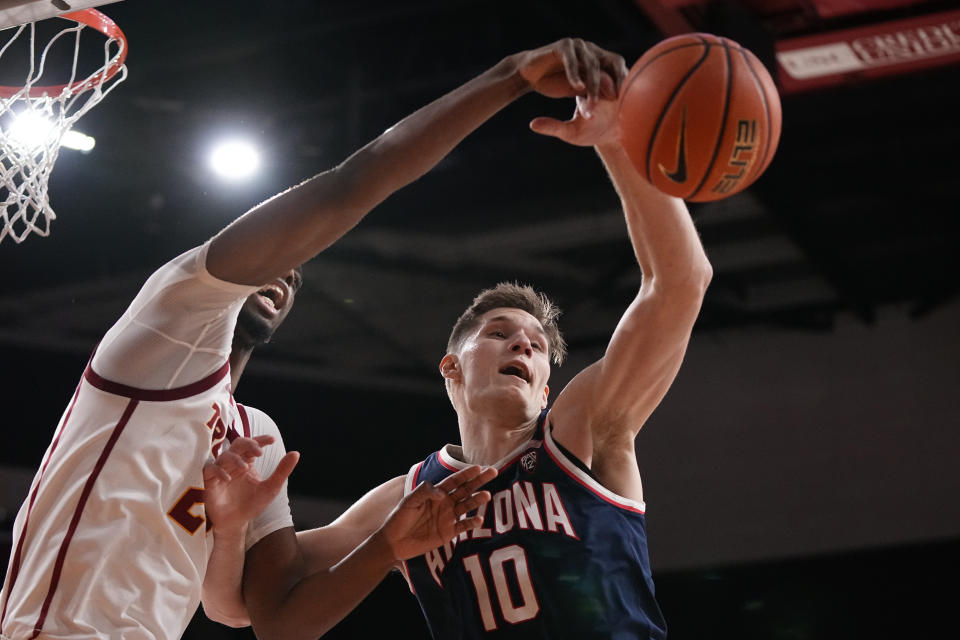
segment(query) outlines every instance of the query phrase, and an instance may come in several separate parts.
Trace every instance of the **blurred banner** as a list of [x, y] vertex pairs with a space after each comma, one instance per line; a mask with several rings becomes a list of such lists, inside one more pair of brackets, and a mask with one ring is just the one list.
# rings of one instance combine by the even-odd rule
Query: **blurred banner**
[[781, 40], [775, 44], [778, 78], [782, 92], [788, 93], [846, 83], [868, 77], [907, 73], [926, 68], [960, 62], [960, 9], [851, 29]]

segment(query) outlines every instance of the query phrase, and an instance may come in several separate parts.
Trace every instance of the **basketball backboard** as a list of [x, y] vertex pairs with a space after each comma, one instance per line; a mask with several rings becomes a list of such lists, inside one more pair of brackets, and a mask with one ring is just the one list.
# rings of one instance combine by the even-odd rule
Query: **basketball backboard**
[[0, 29], [6, 28], [54, 17], [62, 14], [112, 3], [120, 0], [0, 0]]

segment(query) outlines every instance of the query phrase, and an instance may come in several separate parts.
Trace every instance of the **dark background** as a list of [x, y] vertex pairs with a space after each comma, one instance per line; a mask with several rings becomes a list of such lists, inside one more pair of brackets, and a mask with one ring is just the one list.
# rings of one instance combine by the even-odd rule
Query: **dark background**
[[[784, 128], [778, 153], [768, 172], [748, 191], [717, 204], [690, 206], [716, 273], [677, 383], [638, 438], [658, 594], [674, 638], [922, 638], [952, 623], [960, 542], [957, 393], [960, 370], [956, 185], [960, 103], [959, 67], [948, 66], [878, 79], [849, 78], [839, 87], [783, 96]], [[205, 239], [256, 202], [327, 168], [409, 112], [482, 71], [505, 55], [574, 34], [634, 59], [663, 37], [639, 1], [357, 1], [207, 2], [128, 0], [104, 7], [130, 39], [129, 78], [76, 126], [98, 140], [92, 154], [62, 150], [50, 186], [57, 215], [50, 237], [0, 245], [0, 350], [6, 442], [0, 450], [3, 543], [7, 548], [15, 512], [91, 350], [154, 267]], [[533, 115], [567, 116], [573, 107], [528, 95], [493, 118], [422, 180], [392, 197], [340, 242], [306, 266], [306, 284], [277, 340], [255, 355], [236, 396], [270, 413], [303, 458], [289, 485], [299, 526], [320, 525], [358, 497], [458, 435], [437, 371], [449, 326], [478, 289], [507, 278], [533, 282], [562, 306], [572, 360], [552, 375], [554, 390], [597, 356], [640, 281], [614, 195], [594, 153], [535, 136], [525, 126]], [[773, 40], [955, 8], [956, 2], [919, 2], [823, 20], [812, 2], [690, 2], [681, 14], [695, 29], [726, 35], [751, 48], [773, 69]], [[369, 600], [327, 637], [428, 637], [417, 606], [400, 577], [390, 576]], [[211, 140], [226, 131], [250, 134], [264, 145], [264, 172], [242, 184], [226, 185], [208, 172], [204, 158]], [[200, 613], [186, 638], [250, 637], [203, 621]]]

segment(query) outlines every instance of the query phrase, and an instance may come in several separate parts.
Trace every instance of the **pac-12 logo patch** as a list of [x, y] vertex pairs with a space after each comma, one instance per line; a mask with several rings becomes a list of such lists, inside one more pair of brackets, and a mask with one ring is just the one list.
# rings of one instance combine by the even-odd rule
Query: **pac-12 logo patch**
[[537, 462], [537, 451], [530, 451], [522, 456], [520, 463], [523, 469], [527, 472], [531, 473], [535, 470]]

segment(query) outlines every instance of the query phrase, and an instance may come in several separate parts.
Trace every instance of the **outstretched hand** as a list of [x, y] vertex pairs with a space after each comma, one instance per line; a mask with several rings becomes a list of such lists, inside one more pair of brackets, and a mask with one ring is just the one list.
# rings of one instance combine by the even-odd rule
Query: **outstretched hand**
[[564, 122], [553, 118], [540, 117], [529, 123], [532, 130], [543, 135], [549, 135], [578, 146], [593, 146], [619, 142], [618, 109], [618, 94], [628, 71], [625, 61], [621, 56], [579, 39], [565, 39], [542, 48], [521, 54], [520, 72], [528, 81], [533, 89], [550, 97], [576, 97], [576, 108], [572, 118]]
[[525, 78], [533, 90], [546, 96], [555, 98], [578, 96], [594, 98], [616, 99], [621, 85], [628, 72], [623, 56], [605, 50], [590, 42], [577, 38], [567, 38], [540, 48], [518, 54], [517, 62], [520, 75]]
[[299, 452], [289, 452], [281, 459], [273, 473], [267, 479], [261, 479], [254, 467], [254, 460], [263, 453], [262, 447], [274, 443], [274, 436], [263, 435], [252, 438], [236, 438], [229, 448], [204, 467], [203, 474], [205, 487], [204, 498], [206, 513], [214, 527], [221, 529], [242, 527], [262, 512], [280, 491], [299, 459]]
[[586, 98], [577, 95], [575, 111], [570, 120], [562, 121], [547, 117], [538, 117], [531, 121], [530, 128], [537, 133], [554, 137], [576, 146], [598, 146], [608, 144], [620, 144], [620, 133], [618, 115], [618, 100]]
[[421, 555], [450, 541], [458, 535], [481, 525], [483, 520], [478, 516], [464, 517], [491, 499], [488, 491], [476, 491], [479, 487], [493, 479], [497, 473], [496, 469], [489, 467], [484, 468], [474, 465], [452, 474], [436, 485], [424, 482], [402, 500], [392, 512], [380, 530], [397, 561]]

